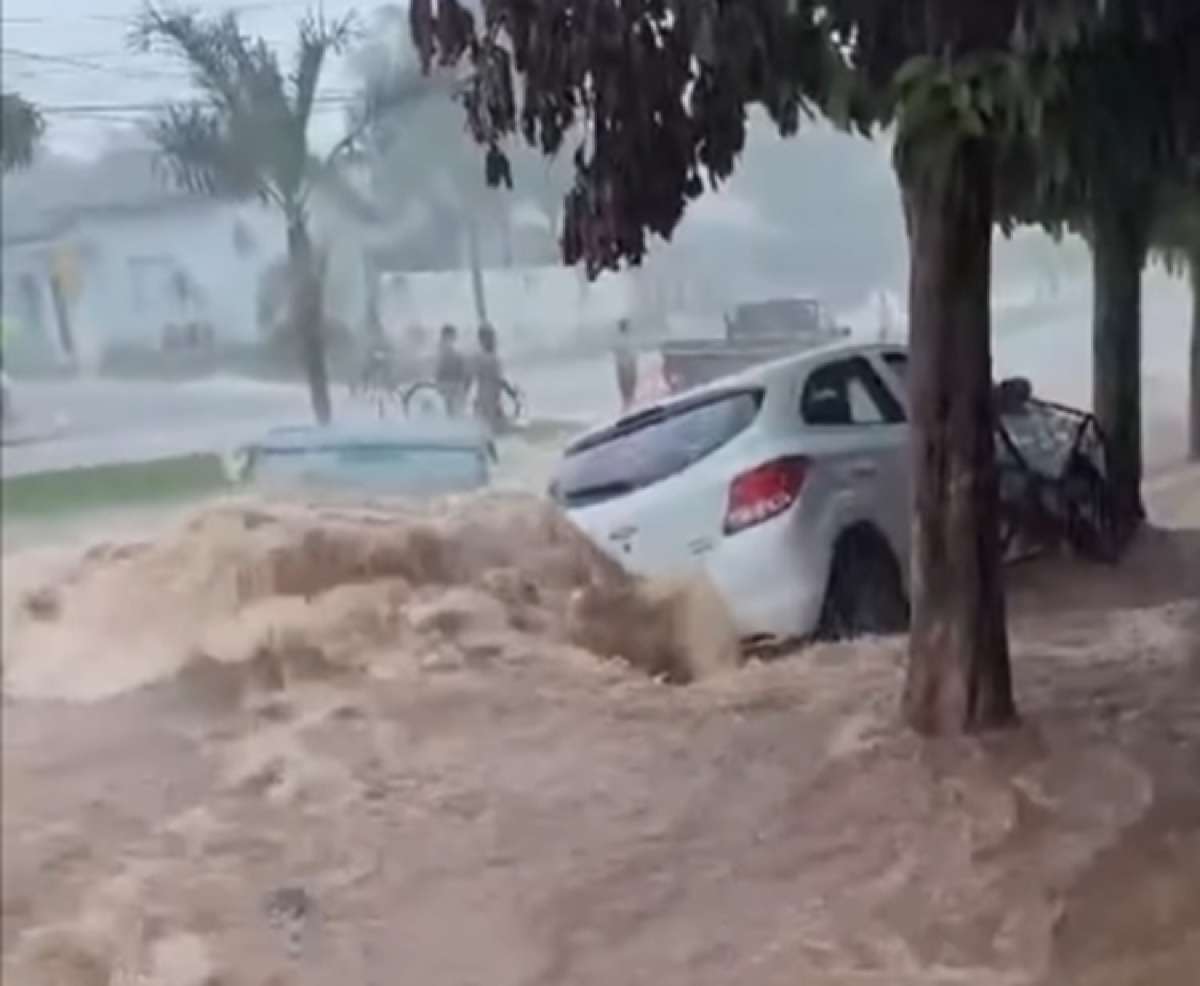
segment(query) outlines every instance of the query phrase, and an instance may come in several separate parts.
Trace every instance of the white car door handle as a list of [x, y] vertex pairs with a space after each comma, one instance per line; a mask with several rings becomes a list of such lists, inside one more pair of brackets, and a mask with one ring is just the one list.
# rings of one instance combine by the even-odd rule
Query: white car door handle
[[878, 467], [874, 462], [866, 461], [859, 461], [851, 464], [848, 471], [851, 477], [857, 479], [863, 479], [872, 477], [876, 475], [878, 471]]

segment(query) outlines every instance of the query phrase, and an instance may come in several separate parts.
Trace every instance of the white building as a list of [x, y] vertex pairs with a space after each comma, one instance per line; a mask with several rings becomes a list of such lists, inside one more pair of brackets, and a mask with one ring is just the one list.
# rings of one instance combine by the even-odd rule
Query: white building
[[[279, 212], [252, 202], [234, 202], [190, 195], [171, 189], [154, 173], [152, 153], [143, 149], [114, 152], [91, 166], [56, 165], [4, 179], [3, 272], [3, 316], [8, 330], [5, 359], [20, 368], [98, 370], [116, 351], [152, 351], [195, 343], [220, 349], [255, 345], [263, 341], [258, 308], [259, 287], [266, 270], [281, 263], [286, 251], [285, 229]], [[331, 286], [326, 290], [338, 320], [352, 327], [361, 324], [365, 308], [364, 237], [354, 235], [355, 218], [336, 215], [338, 207], [326, 201], [314, 204], [313, 236], [322, 246], [322, 226], [329, 229]], [[198, 338], [187, 326], [205, 326]]]

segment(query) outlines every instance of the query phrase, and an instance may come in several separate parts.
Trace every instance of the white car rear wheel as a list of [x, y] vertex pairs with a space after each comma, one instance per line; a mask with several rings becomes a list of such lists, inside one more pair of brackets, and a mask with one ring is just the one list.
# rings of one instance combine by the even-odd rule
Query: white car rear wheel
[[842, 640], [867, 635], [886, 635], [904, 632], [909, 626], [909, 607], [898, 563], [886, 541], [872, 529], [863, 526], [846, 532], [837, 542], [817, 632], [818, 639]]

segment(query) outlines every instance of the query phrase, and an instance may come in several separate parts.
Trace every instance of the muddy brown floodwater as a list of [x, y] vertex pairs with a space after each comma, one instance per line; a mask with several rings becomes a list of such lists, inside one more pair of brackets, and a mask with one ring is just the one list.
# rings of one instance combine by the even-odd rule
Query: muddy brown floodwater
[[[599, 558], [544, 506], [516, 496], [457, 503], [417, 515], [245, 504], [221, 505], [153, 542], [100, 546], [85, 556], [5, 559], [3, 850], [3, 981], [28, 986], [367, 984], [846, 984], [1052, 984], [1194, 986], [1200, 966], [1200, 528], [1148, 530], [1118, 570], [1048, 562], [1012, 572], [1014, 658], [1023, 725], [984, 740], [920, 741], [897, 724], [903, 640], [816, 647], [767, 665], [732, 668], [728, 622], [704, 586], [635, 586]], [[1163, 494], [1175, 519], [1197, 506], [1195, 475]]]

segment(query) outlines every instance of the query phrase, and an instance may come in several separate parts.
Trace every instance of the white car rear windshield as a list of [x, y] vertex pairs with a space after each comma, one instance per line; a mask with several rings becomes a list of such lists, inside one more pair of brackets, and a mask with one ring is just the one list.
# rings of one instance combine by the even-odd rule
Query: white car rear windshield
[[763, 396], [761, 389], [740, 389], [699, 395], [692, 400], [664, 407], [656, 406], [623, 419], [611, 427], [587, 437], [569, 447], [551, 489], [553, 497], [569, 507], [583, 506], [626, 495], [675, 475], [715, 452], [751, 425], [760, 410]]

